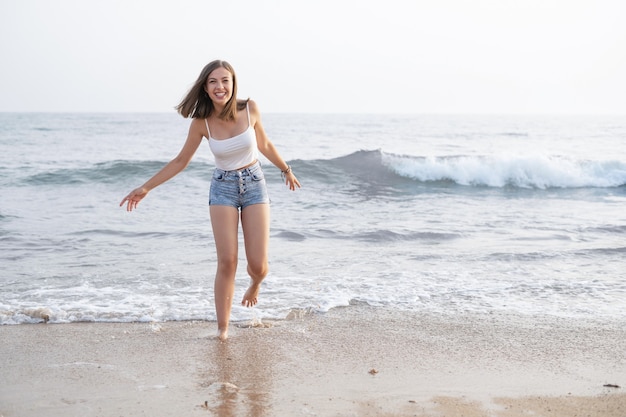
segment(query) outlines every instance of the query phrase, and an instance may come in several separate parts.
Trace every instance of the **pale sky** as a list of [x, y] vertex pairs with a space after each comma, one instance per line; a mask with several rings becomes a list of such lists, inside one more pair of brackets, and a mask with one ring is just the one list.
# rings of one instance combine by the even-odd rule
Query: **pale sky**
[[183, 0], [0, 0], [0, 111], [171, 112], [208, 62], [218, 58], [228, 60], [237, 71], [240, 98], [252, 97], [264, 112], [333, 113], [435, 113], [626, 114], [626, 0], [325, 0], [301, 1], [244, 0], [236, 1]]

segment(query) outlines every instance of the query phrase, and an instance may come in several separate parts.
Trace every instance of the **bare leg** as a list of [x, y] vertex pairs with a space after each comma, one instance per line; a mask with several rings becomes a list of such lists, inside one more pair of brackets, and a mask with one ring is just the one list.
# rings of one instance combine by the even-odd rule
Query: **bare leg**
[[249, 307], [256, 305], [258, 301], [258, 295], [261, 283], [269, 271], [268, 260], [269, 233], [270, 217], [269, 204], [256, 204], [246, 207], [242, 212], [242, 224], [245, 248], [248, 265], [247, 270], [251, 278], [251, 283], [242, 300], [242, 305]]
[[215, 304], [218, 326], [218, 338], [225, 340], [228, 336], [228, 330], [233, 297], [235, 289], [235, 278], [237, 266], [238, 254], [238, 233], [239, 213], [236, 208], [227, 206], [210, 206], [210, 214], [217, 255], [217, 268], [214, 287]]

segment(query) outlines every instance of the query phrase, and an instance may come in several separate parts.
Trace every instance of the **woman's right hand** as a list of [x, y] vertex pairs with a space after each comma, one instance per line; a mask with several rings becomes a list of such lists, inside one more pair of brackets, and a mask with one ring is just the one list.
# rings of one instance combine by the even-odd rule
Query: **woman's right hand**
[[143, 187], [139, 187], [129, 193], [120, 203], [120, 207], [127, 203], [127, 208], [126, 206], [127, 211], [131, 211], [137, 208], [138, 203], [147, 195], [149, 191]]

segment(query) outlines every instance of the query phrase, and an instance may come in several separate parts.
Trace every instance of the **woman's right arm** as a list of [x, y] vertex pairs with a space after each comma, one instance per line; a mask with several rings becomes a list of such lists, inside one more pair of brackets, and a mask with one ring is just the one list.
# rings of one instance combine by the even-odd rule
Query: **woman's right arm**
[[199, 146], [203, 138], [205, 129], [201, 119], [193, 119], [191, 123], [188, 135], [185, 144], [177, 156], [169, 162], [157, 173], [141, 186], [132, 191], [121, 201], [120, 206], [127, 205], [127, 211], [131, 211], [136, 208], [139, 202], [153, 189], [172, 178], [186, 168]]

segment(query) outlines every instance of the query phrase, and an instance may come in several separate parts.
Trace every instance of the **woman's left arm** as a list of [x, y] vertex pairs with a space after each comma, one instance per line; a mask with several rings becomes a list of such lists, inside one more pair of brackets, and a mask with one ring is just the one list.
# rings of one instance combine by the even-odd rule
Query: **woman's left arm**
[[256, 134], [257, 146], [261, 153], [284, 174], [285, 183], [289, 188], [291, 190], [302, 187], [288, 164], [282, 158], [272, 142], [268, 137], [263, 127], [261, 120], [260, 112], [254, 101], [249, 100], [248, 104], [254, 129]]

